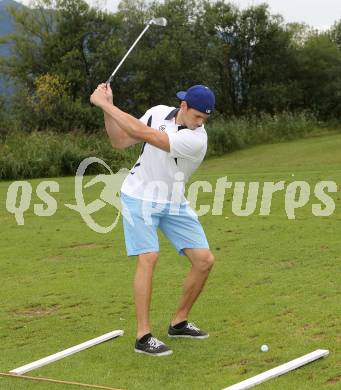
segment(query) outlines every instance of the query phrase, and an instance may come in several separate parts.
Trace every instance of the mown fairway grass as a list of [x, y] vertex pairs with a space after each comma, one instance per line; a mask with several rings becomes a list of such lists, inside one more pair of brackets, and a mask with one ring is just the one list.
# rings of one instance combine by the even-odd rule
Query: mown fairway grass
[[[289, 220], [285, 212], [283, 191], [275, 193], [270, 216], [259, 216], [260, 195], [255, 213], [248, 217], [234, 216], [231, 206], [233, 189], [226, 191], [223, 216], [204, 215], [201, 220], [216, 258], [216, 262], [204, 291], [192, 310], [190, 320], [209, 332], [211, 337], [206, 340], [173, 340], [166, 337], [167, 328], [180, 296], [183, 280], [190, 267], [187, 259], [178, 255], [161, 234], [161, 255], [155, 272], [151, 313], [153, 333], [172, 347], [175, 353], [169, 357], [155, 358], [134, 353], [135, 327], [135, 314], [132, 295], [132, 284], [136, 258], [126, 258], [121, 222], [110, 234], [102, 235], [90, 230], [77, 213], [64, 207], [64, 203], [74, 203], [74, 178], [54, 179], [60, 183], [60, 192], [54, 195], [58, 202], [58, 212], [52, 217], [37, 217], [33, 212], [33, 203], [40, 201], [34, 196], [30, 208], [25, 214], [25, 226], [17, 226], [13, 216], [5, 210], [6, 191], [11, 182], [0, 182], [1, 211], [0, 294], [0, 371], [4, 372], [115, 329], [124, 329], [124, 336], [31, 372], [35, 375], [105, 385], [132, 390], [218, 390], [320, 348], [331, 350], [329, 357], [259, 386], [258, 389], [291, 390], [340, 389], [341, 379], [340, 335], [341, 199], [341, 134], [256, 147], [204, 162], [192, 180], [208, 180], [214, 185], [218, 177], [227, 176], [230, 181], [260, 182], [284, 180], [287, 184], [295, 180], [304, 180], [311, 184], [310, 203], [296, 211], [296, 220]], [[321, 180], [332, 180], [338, 184], [338, 192], [331, 194], [337, 208], [330, 217], [314, 217], [311, 210], [312, 203], [320, 203], [314, 196], [314, 185]], [[67, 389], [73, 386], [48, 384], [0, 377], [0, 389]], [[109, 225], [116, 213], [107, 206], [94, 217], [97, 221]], [[99, 184], [86, 191], [88, 201], [98, 198], [103, 185]], [[200, 195], [199, 204], [212, 204], [213, 194], [206, 193]], [[269, 344], [269, 353], [259, 352], [263, 343]], [[30, 180], [34, 189], [41, 180]]]

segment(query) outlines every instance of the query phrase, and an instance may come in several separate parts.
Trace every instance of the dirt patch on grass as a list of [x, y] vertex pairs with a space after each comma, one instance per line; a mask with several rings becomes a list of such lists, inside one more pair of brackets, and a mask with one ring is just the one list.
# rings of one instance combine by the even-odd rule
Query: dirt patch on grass
[[311, 337], [316, 340], [320, 340], [324, 338], [327, 335], [323, 332], [320, 332], [313, 334]]
[[81, 302], [77, 302], [73, 303], [67, 306], [67, 308], [78, 308], [80, 307], [85, 303]]
[[281, 261], [278, 266], [278, 268], [283, 270], [288, 269], [294, 268], [296, 265], [294, 261], [288, 260], [286, 261]]
[[48, 257], [49, 260], [58, 261], [65, 260], [66, 258], [64, 256], [60, 255], [55, 255], [57, 256], [52, 256]]
[[240, 368], [250, 363], [250, 361], [246, 359], [243, 359], [239, 361], [229, 361], [222, 364], [224, 366], [222, 367], [236, 368]]
[[294, 315], [292, 311], [289, 309], [285, 309], [280, 312], [281, 313], [276, 314], [277, 319], [278, 318], [285, 317], [292, 317]]
[[93, 243], [76, 243], [71, 245], [63, 247], [61, 248], [65, 249], [87, 249], [96, 248], [100, 247], [100, 245]]
[[30, 306], [25, 308], [17, 309], [13, 311], [15, 315], [29, 317], [43, 316], [50, 315], [58, 311], [62, 306], [58, 304], [53, 304], [55, 305], [48, 306], [38, 305]]
[[336, 384], [340, 382], [341, 380], [341, 375], [340, 375], [338, 376], [337, 376], [333, 378], [328, 379], [326, 382], [326, 383], [331, 384]]

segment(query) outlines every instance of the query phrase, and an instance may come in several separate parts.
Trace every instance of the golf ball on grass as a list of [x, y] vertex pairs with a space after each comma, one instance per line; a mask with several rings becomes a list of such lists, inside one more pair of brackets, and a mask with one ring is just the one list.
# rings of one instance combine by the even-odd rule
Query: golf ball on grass
[[261, 351], [264, 352], [268, 352], [269, 348], [266, 344], [265, 344], [261, 346]]

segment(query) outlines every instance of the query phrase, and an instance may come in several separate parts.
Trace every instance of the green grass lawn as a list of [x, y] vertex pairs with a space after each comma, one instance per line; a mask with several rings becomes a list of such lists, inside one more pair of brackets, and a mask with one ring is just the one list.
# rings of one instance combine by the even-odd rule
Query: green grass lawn
[[[53, 179], [59, 182], [61, 192], [53, 194], [58, 203], [58, 210], [53, 217], [37, 217], [33, 211], [34, 196], [29, 210], [25, 214], [25, 226], [17, 226], [14, 217], [5, 210], [6, 191], [11, 182], [0, 182], [0, 202], [1, 241], [0, 264], [1, 285], [0, 302], [0, 371], [4, 372], [113, 330], [124, 329], [124, 336], [36, 370], [27, 374], [104, 385], [132, 390], [219, 390], [319, 348], [330, 350], [330, 357], [258, 386], [259, 389], [290, 390], [316, 390], [341, 388], [341, 357], [340, 353], [341, 331], [340, 287], [341, 275], [341, 135], [332, 135], [284, 143], [260, 146], [205, 161], [192, 180], [209, 180], [213, 185], [218, 177], [227, 176], [230, 181], [260, 182], [285, 180], [286, 185], [298, 179], [311, 183], [310, 203], [296, 211], [296, 220], [289, 220], [285, 212], [283, 191], [275, 193], [270, 216], [259, 216], [259, 203], [255, 213], [247, 217], [239, 217], [233, 214], [231, 205], [233, 189], [226, 192], [222, 217], [208, 214], [200, 218], [217, 261], [203, 292], [194, 306], [189, 319], [211, 334], [207, 340], [175, 340], [167, 338], [166, 332], [180, 296], [183, 280], [189, 269], [189, 263], [185, 257], [178, 256], [171, 244], [160, 235], [161, 253], [154, 277], [151, 317], [153, 334], [167, 343], [175, 351], [171, 356], [156, 358], [134, 353], [135, 329], [135, 312], [132, 293], [132, 284], [136, 258], [126, 258], [121, 222], [110, 234], [98, 234], [88, 228], [77, 213], [64, 207], [64, 203], [74, 203], [74, 178]], [[330, 180], [338, 183], [338, 192], [331, 195], [337, 206], [330, 217], [314, 217], [311, 209], [312, 203], [319, 203], [314, 195], [314, 185], [321, 180]], [[0, 389], [67, 389], [73, 386], [50, 384], [0, 377]], [[115, 212], [107, 206], [94, 217], [103, 224], [111, 224]], [[101, 183], [88, 190], [87, 199], [96, 200], [101, 189]], [[212, 204], [212, 193], [201, 193], [200, 204]], [[269, 344], [269, 353], [260, 352], [261, 344]], [[41, 180], [30, 180], [34, 189]]]

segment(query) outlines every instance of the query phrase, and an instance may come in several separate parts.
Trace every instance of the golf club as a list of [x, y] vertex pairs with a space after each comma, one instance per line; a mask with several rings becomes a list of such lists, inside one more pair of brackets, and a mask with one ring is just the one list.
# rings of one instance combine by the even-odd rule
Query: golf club
[[152, 24], [159, 26], [165, 27], [167, 25], [167, 21], [166, 18], [160, 17], [161, 18], [156, 18], [152, 19], [149, 21], [144, 29], [132, 45], [115, 69], [109, 78], [106, 82], [106, 84], [110, 84], [114, 76], [130, 53], [144, 34], [149, 28]]

